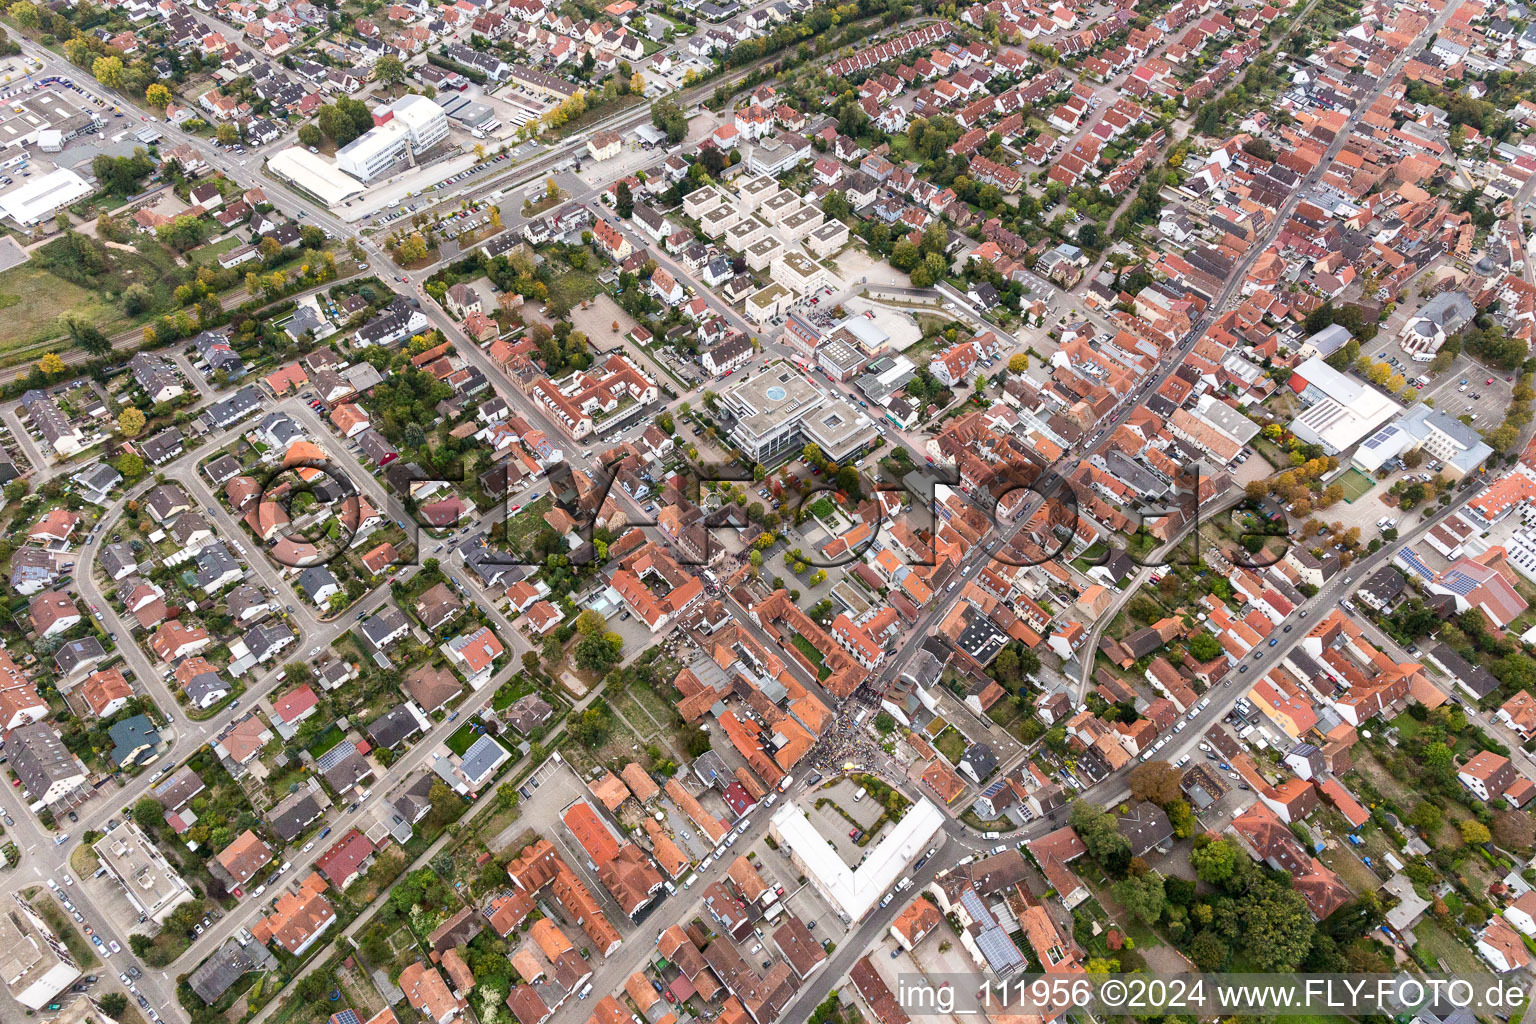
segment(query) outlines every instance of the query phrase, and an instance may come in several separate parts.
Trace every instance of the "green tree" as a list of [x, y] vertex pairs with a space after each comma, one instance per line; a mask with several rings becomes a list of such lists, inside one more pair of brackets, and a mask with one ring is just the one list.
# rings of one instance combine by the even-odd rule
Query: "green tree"
[[1217, 840], [1203, 845], [1197, 843], [1189, 857], [1190, 863], [1200, 880], [1212, 885], [1221, 886], [1232, 880], [1236, 874], [1239, 858], [1243, 855], [1234, 844], [1228, 840]]
[[1166, 904], [1163, 877], [1155, 873], [1149, 872], [1140, 876], [1130, 876], [1116, 883], [1112, 888], [1113, 896], [1127, 911], [1146, 924], [1152, 924], [1160, 918]]
[[1407, 816], [1407, 822], [1428, 836], [1432, 836], [1438, 829], [1442, 820], [1442, 813], [1439, 807], [1427, 801], [1420, 801]]
[[1295, 970], [1309, 950], [1314, 932], [1314, 924], [1308, 904], [1297, 891], [1271, 878], [1262, 878], [1251, 886], [1240, 901], [1238, 911], [1227, 924], [1241, 933], [1244, 952], [1265, 972], [1285, 972]]
[[1069, 822], [1082, 840], [1089, 853], [1109, 875], [1116, 877], [1124, 876], [1129, 867], [1132, 855], [1130, 841], [1118, 830], [1115, 819], [1101, 807], [1088, 801], [1080, 799], [1074, 801], [1069, 812]]
[[240, 135], [237, 126], [230, 122], [223, 122], [216, 129], [216, 139], [221, 145], [231, 146], [239, 141]]
[[297, 133], [298, 141], [307, 147], [319, 147], [323, 141], [323, 133], [316, 124], [309, 122], [300, 126]]
[[672, 99], [662, 99], [652, 104], [651, 113], [653, 125], [659, 130], [666, 133], [668, 142], [675, 145], [686, 137], [688, 129], [688, 119], [682, 108]]
[[147, 474], [147, 468], [141, 456], [133, 452], [124, 452], [111, 460], [112, 467], [124, 477], [124, 483], [130, 485], [143, 479]]
[[1201, 631], [1191, 638], [1188, 645], [1190, 655], [1200, 662], [1207, 662], [1217, 657], [1222, 653], [1223, 649], [1219, 641], [1209, 631]]
[[158, 801], [150, 797], [145, 797], [137, 801], [133, 806], [132, 813], [136, 824], [147, 833], [154, 835], [158, 834], [164, 821], [163, 809]]
[[103, 994], [98, 1001], [102, 1012], [109, 1017], [120, 1020], [128, 1008], [127, 996], [121, 992], [114, 991]]
[[406, 73], [405, 65], [399, 57], [391, 54], [387, 54], [379, 57], [375, 64], [375, 76], [377, 80], [391, 85], [400, 83], [404, 80]]
[[619, 217], [625, 219], [631, 218], [633, 213], [633, 197], [631, 189], [627, 182], [621, 180], [618, 184], [616, 191], [615, 209]]

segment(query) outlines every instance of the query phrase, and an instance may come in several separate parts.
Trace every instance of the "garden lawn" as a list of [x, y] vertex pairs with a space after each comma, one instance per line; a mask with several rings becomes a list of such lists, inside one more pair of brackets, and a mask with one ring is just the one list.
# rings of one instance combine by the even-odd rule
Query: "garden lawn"
[[450, 736], [446, 742], [447, 747], [455, 755], [462, 756], [480, 735], [475, 731], [474, 722], [466, 722]]
[[1440, 972], [1467, 975], [1483, 973], [1488, 969], [1473, 951], [1458, 941], [1434, 920], [1426, 917], [1413, 931], [1418, 941], [1417, 950], [1428, 960], [1433, 959], [1438, 961], [1438, 965], [1432, 964], [1430, 969], [1435, 970], [1437, 965]]
[[811, 663], [816, 669], [818, 676], [818, 681], [824, 680], [832, 673], [825, 666], [822, 653], [806, 638], [797, 632], [791, 640], [794, 645]]
[[199, 247], [188, 254], [189, 261], [197, 266], [207, 266], [216, 265], [219, 257], [243, 244], [243, 240], [235, 236], [230, 236], [219, 241]]
[[934, 746], [952, 765], [957, 765], [963, 757], [966, 746], [965, 737], [956, 729], [951, 727], [946, 729], [934, 740]]

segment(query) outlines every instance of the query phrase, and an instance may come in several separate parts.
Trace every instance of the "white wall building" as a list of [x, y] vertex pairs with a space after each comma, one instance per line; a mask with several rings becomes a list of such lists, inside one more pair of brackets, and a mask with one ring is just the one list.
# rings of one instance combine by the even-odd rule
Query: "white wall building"
[[407, 154], [421, 154], [446, 138], [449, 128], [448, 116], [436, 103], [419, 95], [406, 95], [387, 108], [389, 119], [348, 144], [336, 153], [336, 167], [361, 181], [368, 182], [388, 169]]
[[924, 797], [919, 800], [865, 857], [856, 870], [849, 868], [835, 848], [822, 836], [800, 808], [793, 802], [782, 805], [771, 817], [770, 833], [788, 851], [792, 861], [846, 922], [861, 921], [892, 887], [937, 833], [945, 818], [938, 808]]

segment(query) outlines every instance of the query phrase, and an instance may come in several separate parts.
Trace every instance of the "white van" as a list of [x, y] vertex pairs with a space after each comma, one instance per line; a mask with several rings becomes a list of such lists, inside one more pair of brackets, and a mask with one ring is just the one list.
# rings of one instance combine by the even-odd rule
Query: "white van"
[[854, 802], [856, 803], [862, 800], [865, 796], [865, 792], [861, 787], [857, 792], [854, 798]]

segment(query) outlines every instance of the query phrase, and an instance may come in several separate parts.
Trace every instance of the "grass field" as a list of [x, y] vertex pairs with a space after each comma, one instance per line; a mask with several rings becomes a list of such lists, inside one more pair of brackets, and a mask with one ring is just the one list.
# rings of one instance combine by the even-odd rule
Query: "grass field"
[[68, 314], [107, 330], [122, 318], [121, 308], [94, 292], [65, 281], [43, 270], [25, 264], [0, 273], [0, 315], [6, 327], [0, 333], [0, 359], [15, 350], [24, 348], [58, 335], [60, 317]]
[[1344, 500], [1348, 503], [1352, 503], [1365, 495], [1376, 485], [1376, 481], [1366, 474], [1357, 469], [1352, 468], [1336, 480], [1344, 489]]
[[582, 301], [591, 298], [601, 290], [596, 278], [590, 273], [573, 269], [565, 272], [551, 282], [548, 289], [548, 302], [554, 308], [570, 309], [580, 305]]
[[198, 266], [215, 265], [219, 257], [243, 244], [243, 240], [235, 236], [231, 236], [217, 242], [200, 247], [188, 254], [189, 261]]
[[966, 739], [959, 730], [949, 727], [933, 741], [935, 748], [952, 764], [957, 765], [963, 757], [966, 746]]
[[823, 655], [810, 641], [797, 632], [791, 641], [794, 645], [811, 663], [816, 669], [818, 676], [818, 680], [824, 680], [832, 673], [825, 667]]

